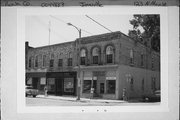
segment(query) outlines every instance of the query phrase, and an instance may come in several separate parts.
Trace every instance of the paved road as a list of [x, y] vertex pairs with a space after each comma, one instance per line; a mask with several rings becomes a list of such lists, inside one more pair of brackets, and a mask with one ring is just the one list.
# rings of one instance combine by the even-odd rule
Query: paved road
[[113, 106], [117, 105], [119, 104], [123, 104], [121, 103], [116, 103], [100, 102], [84, 101], [72, 101], [62, 100], [54, 99], [40, 98], [26, 97], [26, 105], [29, 106], [110, 106], [108, 105]]

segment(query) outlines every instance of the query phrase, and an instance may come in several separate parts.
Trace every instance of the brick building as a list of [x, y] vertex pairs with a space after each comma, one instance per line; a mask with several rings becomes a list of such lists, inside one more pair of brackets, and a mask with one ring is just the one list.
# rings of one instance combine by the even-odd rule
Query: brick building
[[94, 96], [97, 97], [109, 99], [122, 99], [123, 88], [126, 88], [127, 94], [129, 98], [135, 98], [143, 96], [141, 95], [149, 94], [158, 89], [160, 89], [160, 54], [150, 49], [150, 45], [145, 46], [120, 32], [115, 32], [76, 39], [75, 41], [52, 45], [34, 48], [29, 46], [26, 41], [26, 84], [32, 85], [33, 87], [38, 89], [43, 92], [44, 86], [47, 85], [49, 90], [49, 94], [60, 95], [77, 95], [77, 83], [78, 85], [77, 76], [78, 66], [77, 57], [78, 57], [77, 46], [79, 49], [80, 76], [81, 82], [80, 81], [81, 88], [81, 97], [90, 97], [90, 92], [91, 88], [94, 88]]

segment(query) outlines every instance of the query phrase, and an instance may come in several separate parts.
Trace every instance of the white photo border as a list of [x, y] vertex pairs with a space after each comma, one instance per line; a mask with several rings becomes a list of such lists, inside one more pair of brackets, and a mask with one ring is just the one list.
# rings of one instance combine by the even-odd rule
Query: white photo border
[[[82, 109], [84, 114], [85, 113], [93, 113], [100, 112], [104, 112], [106, 109], [106, 112], [162, 112], [167, 112], [169, 111], [168, 102], [168, 81], [169, 83], [168, 78], [169, 78], [168, 73], [168, 18], [168, 9], [165, 7], [158, 8], [156, 7], [120, 7], [119, 6], [107, 7], [106, 6], [102, 8], [83, 8], [77, 7], [55, 8], [18, 8], [17, 11], [17, 80], [17, 112], [20, 113], [82, 113]], [[160, 79], [161, 85], [161, 100], [160, 105], [147, 105], [142, 103], [142, 105], [135, 105], [135, 106], [130, 104], [127, 106], [26, 106], [24, 92], [25, 94], [25, 37], [25, 18], [26, 16], [37, 15], [73, 15], [71, 14], [77, 15], [86, 14], [90, 15], [95, 14], [112, 15], [116, 15], [139, 14], [159, 14], [160, 16], [160, 27], [161, 49], [160, 53], [161, 67], [160, 71], [161, 75], [160, 74], [161, 81]]]

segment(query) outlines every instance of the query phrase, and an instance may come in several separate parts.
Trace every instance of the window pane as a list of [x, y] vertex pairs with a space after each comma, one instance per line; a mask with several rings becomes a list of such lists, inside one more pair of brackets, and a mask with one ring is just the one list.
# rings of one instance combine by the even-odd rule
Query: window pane
[[73, 92], [74, 90], [74, 79], [72, 78], [65, 78], [64, 81], [64, 92]]
[[81, 65], [85, 65], [85, 57], [81, 57]]
[[99, 49], [98, 48], [94, 48], [92, 52], [93, 57], [94, 56], [98, 56], [99, 54]]
[[63, 64], [63, 59], [59, 59], [58, 61], [58, 65], [60, 68]]
[[116, 84], [115, 80], [107, 80], [107, 93], [115, 93], [115, 88]]
[[106, 55], [113, 54], [113, 50], [112, 46], [108, 46], [106, 49]]
[[93, 64], [98, 64], [98, 56], [93, 56]]
[[83, 92], [86, 93], [90, 93], [91, 85], [91, 80], [84, 80], [83, 87]]
[[38, 67], [38, 56], [36, 56], [35, 61], [35, 67]]
[[46, 59], [46, 55], [43, 55], [43, 68], [45, 65]]
[[52, 58], [50, 61], [50, 67], [53, 67], [54, 63], [54, 60]]
[[81, 52], [80, 57], [86, 57], [86, 53], [85, 49], [82, 49]]
[[113, 63], [113, 55], [111, 54], [109, 55], [107, 55], [107, 63]]
[[72, 58], [68, 58], [68, 66], [72, 66]]
[[31, 68], [31, 63], [32, 65], [31, 61], [31, 57], [29, 60], [29, 68]]

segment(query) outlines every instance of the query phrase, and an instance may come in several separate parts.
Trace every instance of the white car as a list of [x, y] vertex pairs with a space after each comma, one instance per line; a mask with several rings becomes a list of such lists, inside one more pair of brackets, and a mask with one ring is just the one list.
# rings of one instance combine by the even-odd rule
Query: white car
[[35, 90], [32, 86], [26, 86], [26, 97], [29, 96], [37, 97], [35, 96], [37, 96], [39, 92], [36, 88]]

